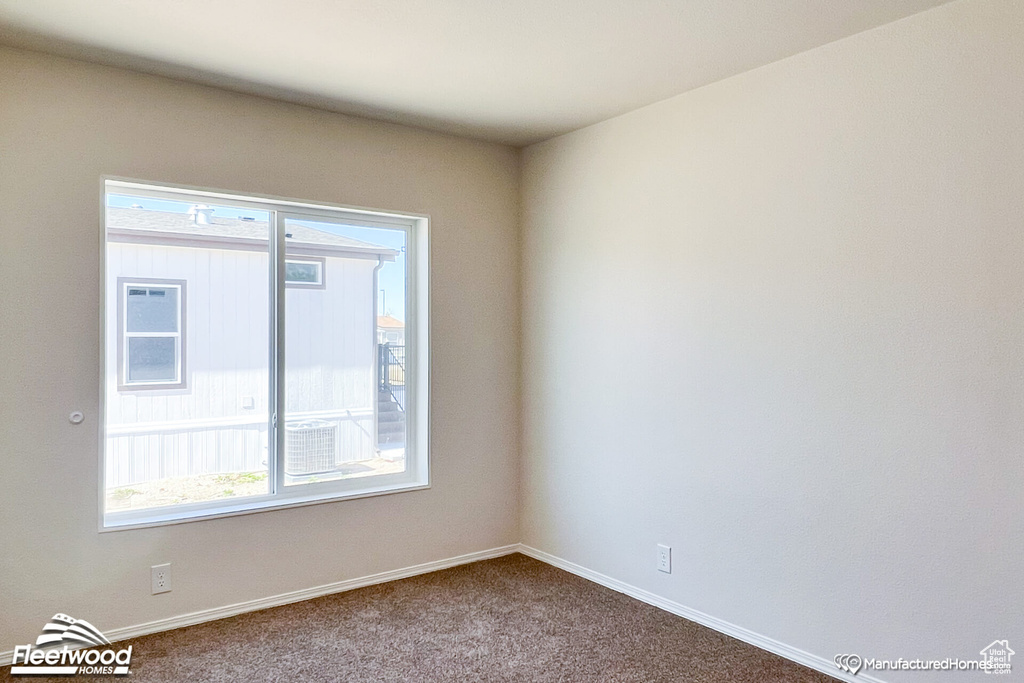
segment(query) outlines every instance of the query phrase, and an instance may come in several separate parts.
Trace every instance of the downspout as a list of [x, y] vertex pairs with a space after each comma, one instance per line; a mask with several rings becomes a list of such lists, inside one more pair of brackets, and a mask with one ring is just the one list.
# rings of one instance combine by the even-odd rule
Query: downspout
[[373, 379], [372, 396], [373, 418], [373, 448], [376, 456], [380, 457], [378, 416], [379, 408], [380, 376], [380, 352], [377, 337], [377, 318], [379, 285], [379, 271], [385, 265], [384, 255], [378, 255], [378, 263], [373, 270], [373, 299], [371, 332], [373, 353]]

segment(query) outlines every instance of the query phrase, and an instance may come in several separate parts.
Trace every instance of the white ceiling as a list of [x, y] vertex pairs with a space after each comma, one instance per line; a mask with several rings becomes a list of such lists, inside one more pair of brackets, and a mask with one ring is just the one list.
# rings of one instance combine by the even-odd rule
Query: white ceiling
[[518, 145], [542, 140], [941, 4], [945, 0], [0, 0], [0, 42], [201, 82], [329, 109]]

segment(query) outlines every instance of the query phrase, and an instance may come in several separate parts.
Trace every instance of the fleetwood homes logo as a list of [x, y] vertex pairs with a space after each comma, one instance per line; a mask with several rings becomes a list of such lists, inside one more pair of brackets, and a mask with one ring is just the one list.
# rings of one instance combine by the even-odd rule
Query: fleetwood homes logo
[[44, 627], [34, 646], [30, 644], [15, 647], [11, 674], [29, 676], [69, 676], [78, 674], [97, 675], [128, 675], [132, 646], [118, 651], [111, 647], [103, 648], [112, 644], [102, 633], [88, 622], [62, 614], [56, 614]]

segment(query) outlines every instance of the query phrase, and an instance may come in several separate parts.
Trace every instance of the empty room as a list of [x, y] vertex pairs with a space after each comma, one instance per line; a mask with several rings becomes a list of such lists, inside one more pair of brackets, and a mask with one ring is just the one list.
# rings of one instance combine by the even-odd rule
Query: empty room
[[0, 680], [637, 682], [922, 683], [1016, 680], [1024, 663], [1024, 511], [1024, 3], [1019, 0], [549, 0], [394, 2], [359, 0], [0, 0], [0, 533]]

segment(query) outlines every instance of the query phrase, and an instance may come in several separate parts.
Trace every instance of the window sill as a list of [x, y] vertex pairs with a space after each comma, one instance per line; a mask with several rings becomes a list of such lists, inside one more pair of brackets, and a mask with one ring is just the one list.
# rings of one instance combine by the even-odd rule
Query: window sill
[[171, 525], [258, 513], [275, 510], [413, 491], [429, 489], [429, 482], [405, 482], [395, 483], [299, 496], [264, 496], [241, 499], [234, 503], [212, 507], [207, 505], [186, 510], [181, 506], [135, 510], [105, 514], [101, 519], [99, 532], [103, 533]]

